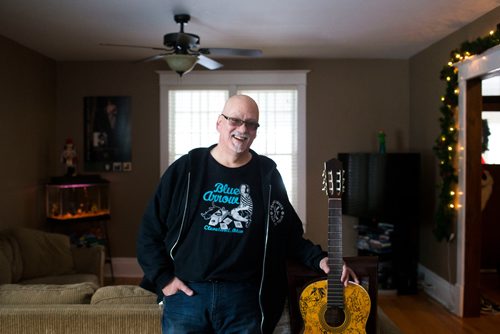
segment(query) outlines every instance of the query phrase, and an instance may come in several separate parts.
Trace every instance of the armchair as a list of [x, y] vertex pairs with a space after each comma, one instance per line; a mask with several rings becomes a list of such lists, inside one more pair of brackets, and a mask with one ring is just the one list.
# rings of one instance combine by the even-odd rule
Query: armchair
[[98, 286], [103, 286], [104, 266], [104, 247], [100, 246], [85, 248], [75, 248], [70, 246], [69, 237], [65, 235], [24, 228], [14, 228], [0, 231], [0, 266], [2, 270], [0, 277], [0, 284], [72, 284], [84, 282], [91, 282]]

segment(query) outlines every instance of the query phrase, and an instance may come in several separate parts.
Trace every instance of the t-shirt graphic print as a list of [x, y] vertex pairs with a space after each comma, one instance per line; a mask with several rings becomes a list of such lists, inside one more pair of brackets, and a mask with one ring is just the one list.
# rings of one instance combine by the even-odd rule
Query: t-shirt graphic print
[[[252, 221], [253, 203], [250, 191], [250, 186], [247, 184], [241, 184], [239, 188], [232, 188], [226, 184], [216, 183], [213, 189], [208, 191], [203, 194], [203, 200], [212, 203], [208, 210], [200, 214], [203, 218], [208, 221], [205, 230], [221, 232], [239, 233], [243, 233], [245, 229], [249, 227]], [[236, 207], [231, 208], [228, 206], [237, 204]]]

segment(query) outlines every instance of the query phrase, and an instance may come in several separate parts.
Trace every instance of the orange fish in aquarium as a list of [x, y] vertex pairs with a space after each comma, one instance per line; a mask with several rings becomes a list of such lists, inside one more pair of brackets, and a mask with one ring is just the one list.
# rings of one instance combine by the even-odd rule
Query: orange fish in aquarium
[[96, 175], [85, 175], [87, 176], [67, 177], [60, 177], [52, 178], [50, 183], [46, 184], [46, 210], [47, 218], [51, 219], [62, 220], [96, 218], [110, 215], [108, 192], [109, 194], [109, 182]]

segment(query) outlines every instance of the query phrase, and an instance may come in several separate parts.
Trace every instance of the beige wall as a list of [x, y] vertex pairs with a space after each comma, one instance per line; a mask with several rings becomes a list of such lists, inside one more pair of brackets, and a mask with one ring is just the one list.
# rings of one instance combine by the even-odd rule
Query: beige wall
[[[336, 156], [337, 152], [356, 151], [373, 151], [377, 150], [376, 133], [380, 129], [387, 131], [388, 151], [407, 151], [409, 144], [409, 109], [408, 62], [399, 60], [226, 60], [224, 69], [309, 69], [307, 93], [307, 203], [308, 237], [326, 247], [327, 201], [321, 190], [321, 174], [323, 161]], [[112, 220], [109, 226], [113, 256], [125, 257], [135, 255], [135, 235], [145, 206], [158, 182], [159, 174], [159, 118], [158, 77], [154, 70], [167, 70], [166, 64], [161, 63], [137, 64], [110, 62], [66, 62], [58, 64], [58, 107], [55, 148], [68, 136], [75, 138], [80, 156], [83, 149], [83, 97], [94, 95], [130, 95], [132, 99], [132, 149], [133, 173], [102, 173], [104, 177], [111, 181], [111, 200]], [[51, 171], [58, 171], [55, 157], [51, 165]]]
[[437, 242], [432, 233], [435, 207], [436, 184], [439, 180], [437, 173], [437, 161], [432, 151], [432, 146], [439, 133], [439, 120], [440, 97], [444, 94], [445, 84], [439, 78], [439, 74], [442, 68], [447, 64], [451, 50], [459, 48], [461, 43], [467, 40], [472, 41], [479, 37], [486, 36], [491, 30], [495, 30], [500, 18], [500, 7], [494, 10], [470, 24], [424, 50], [410, 59], [410, 145], [411, 149], [422, 153], [423, 160], [421, 221], [420, 232], [420, 262], [429, 269], [450, 282], [455, 282], [456, 262], [456, 243]]
[[[79, 171], [84, 173], [83, 166], [83, 128], [83, 97], [88, 96], [131, 96], [131, 116], [132, 154], [133, 172], [115, 173], [99, 173], [110, 182], [110, 205], [112, 218], [108, 226], [112, 255], [116, 257], [135, 257], [135, 240], [139, 223], [145, 206], [155, 187], [159, 177], [159, 85], [154, 63], [137, 65], [124, 62], [58, 62], [57, 88], [58, 104], [57, 123], [54, 147], [57, 155], [66, 137], [74, 137], [80, 162]], [[51, 172], [55, 174], [62, 172], [55, 155], [51, 162]]]
[[40, 184], [47, 179], [49, 162], [48, 153], [53, 149], [51, 139], [55, 128], [56, 102], [55, 88], [56, 84], [56, 66], [55, 62], [10, 40], [0, 36], [0, 161], [0, 229], [9, 226], [16, 225], [37, 227], [42, 223], [44, 195]]

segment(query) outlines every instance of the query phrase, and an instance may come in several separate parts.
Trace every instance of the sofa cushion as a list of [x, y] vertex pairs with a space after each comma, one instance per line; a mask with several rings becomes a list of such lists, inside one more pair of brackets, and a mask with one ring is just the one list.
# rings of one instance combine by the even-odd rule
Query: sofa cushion
[[66, 285], [43, 285], [35, 284], [31, 285], [11, 284], [0, 285], [0, 304], [71, 304], [89, 304], [92, 295], [98, 287], [95, 284], [86, 282], [87, 283], [82, 283]]
[[101, 286], [99, 278], [95, 274], [81, 274], [75, 273], [77, 274], [66, 274], [62, 275], [46, 276], [28, 279], [19, 281], [18, 283], [26, 285], [27, 284], [55, 284], [59, 285], [68, 284], [74, 284], [84, 282], [91, 282], [97, 286]]
[[72, 273], [74, 270], [73, 260], [70, 248], [70, 239], [65, 235], [45, 232], [32, 229], [22, 228], [17, 228], [13, 230], [13, 235], [15, 236], [21, 251], [23, 266], [23, 279], [52, 275], [56, 275]]
[[157, 295], [138, 286], [128, 285], [120, 285], [118, 286], [108, 286], [99, 288], [94, 294], [91, 299], [91, 304], [155, 304], [157, 299]]
[[12, 234], [10, 230], [5, 230], [0, 233], [0, 253], [3, 253], [10, 266], [5, 268], [10, 268], [11, 276], [11, 281], [7, 283], [14, 283], [21, 279], [23, 270], [23, 266], [20, 249], [18, 244], [16, 240]]

